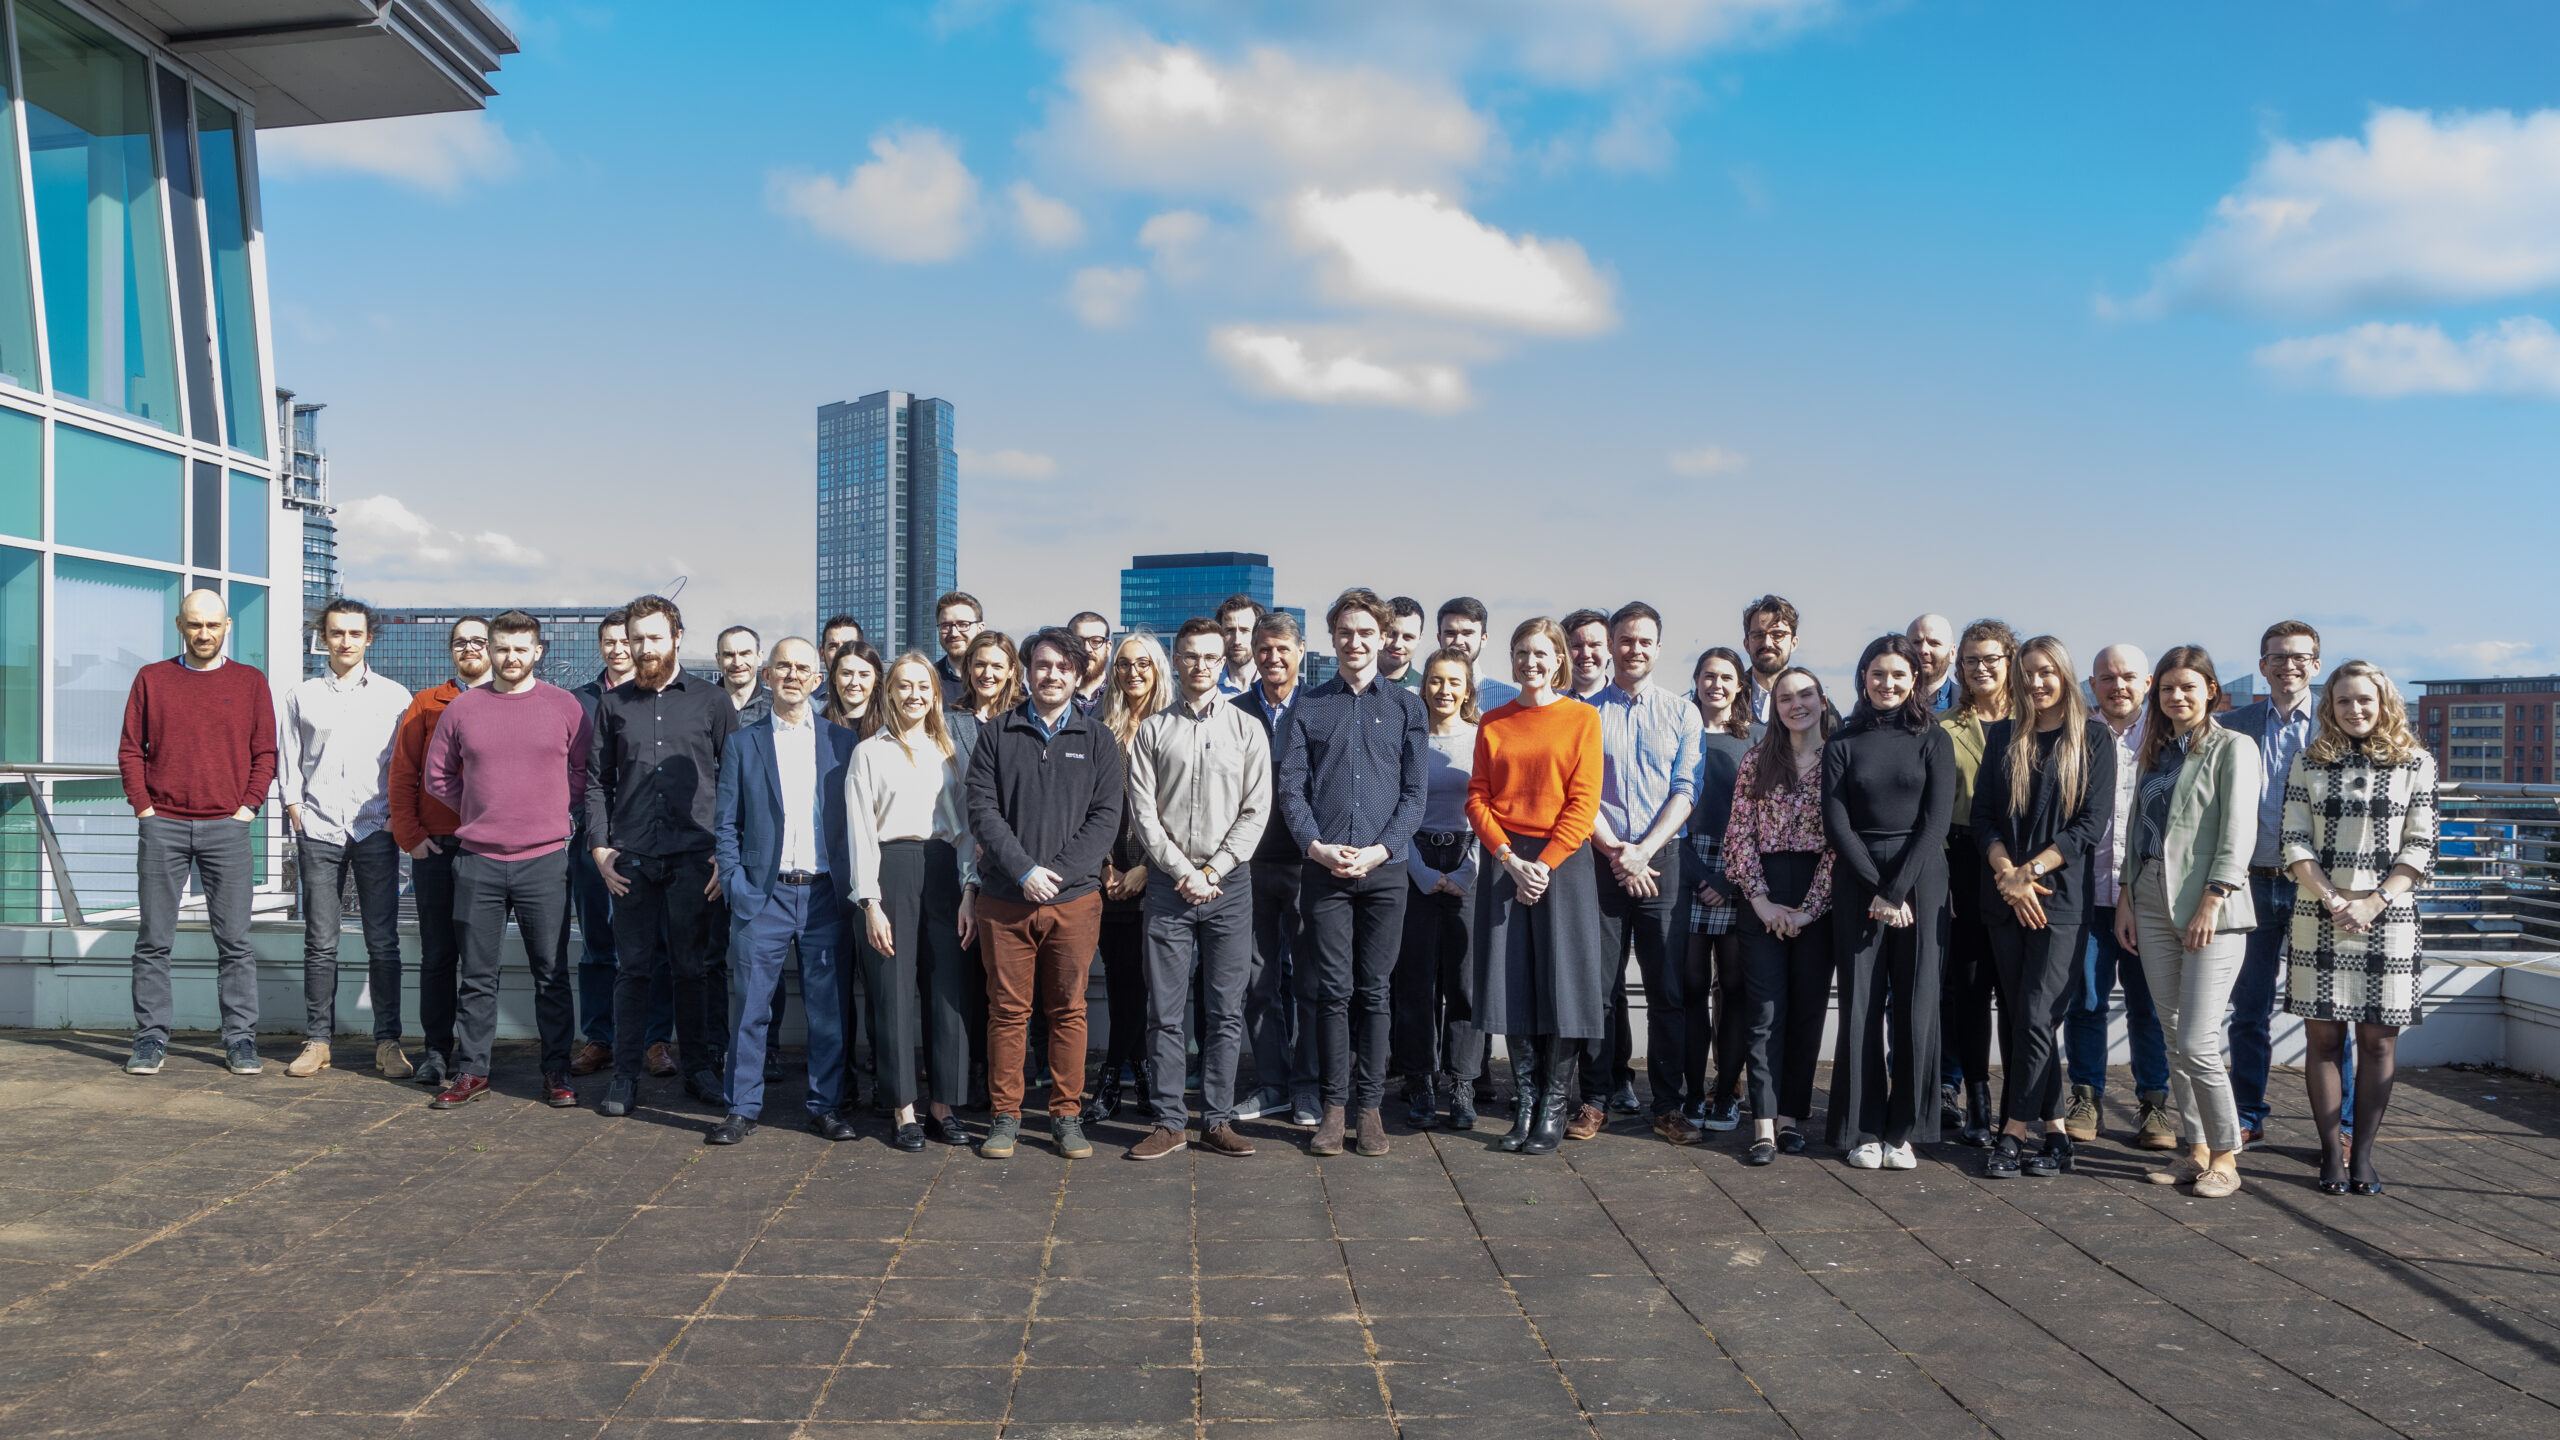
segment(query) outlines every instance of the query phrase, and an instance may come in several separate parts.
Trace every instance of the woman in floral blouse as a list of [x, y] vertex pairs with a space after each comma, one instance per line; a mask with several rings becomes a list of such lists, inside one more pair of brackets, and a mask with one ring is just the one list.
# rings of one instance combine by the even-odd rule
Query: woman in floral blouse
[[1833, 859], [1823, 825], [1820, 771], [1823, 747], [1837, 725], [1817, 677], [1793, 667], [1772, 682], [1772, 723], [1740, 765], [1721, 849], [1730, 886], [1745, 902], [1742, 946], [1746, 983], [1745, 1025], [1754, 1139], [1744, 1163], [1762, 1167], [1807, 1147], [1797, 1120], [1809, 1112], [1834, 963], [1829, 906]]
[[[2321, 1191], [2375, 1196], [2383, 1192], [2372, 1158], [2393, 1085], [2397, 1035], [2420, 1019], [2417, 989], [2423, 963], [2415, 890], [2435, 863], [2437, 842], [2436, 769], [2409, 729], [2403, 701], [2386, 674], [2368, 662], [2350, 661], [2329, 681], [2318, 704], [2319, 733], [2292, 766], [2285, 793], [2282, 859], [2299, 887], [2291, 919], [2286, 1011], [2304, 1021], [2308, 1051], [2305, 1081], [2322, 1148]], [[2350, 1025], [2357, 1047], [2352, 1155], [2342, 1153], [2342, 1061]]]

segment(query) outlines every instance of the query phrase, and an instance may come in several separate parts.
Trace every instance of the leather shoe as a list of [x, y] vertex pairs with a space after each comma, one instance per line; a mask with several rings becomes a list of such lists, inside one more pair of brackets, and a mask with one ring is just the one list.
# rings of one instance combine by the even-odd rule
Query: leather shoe
[[702, 1104], [725, 1108], [727, 1101], [724, 1083], [717, 1072], [706, 1069], [697, 1071], [686, 1078], [684, 1088], [687, 1095]]
[[659, 1078], [669, 1078], [677, 1074], [678, 1068], [670, 1042], [661, 1041], [647, 1047], [645, 1061], [649, 1074]]
[[457, 1076], [446, 1088], [429, 1101], [431, 1108], [442, 1110], [453, 1109], [482, 1097], [490, 1088], [488, 1079], [484, 1076], [465, 1073]]
[[711, 1145], [736, 1145], [759, 1127], [755, 1120], [740, 1114], [731, 1113], [727, 1115], [705, 1134], [705, 1143]]
[[1653, 1132], [1672, 1145], [1688, 1145], [1698, 1143], [1701, 1137], [1701, 1131], [1692, 1125], [1677, 1110], [1654, 1116], [1652, 1123]]
[[922, 1152], [926, 1147], [926, 1138], [923, 1125], [912, 1121], [897, 1125], [890, 1143], [900, 1151], [911, 1153]]
[[810, 1131], [831, 1142], [844, 1142], [858, 1138], [857, 1130], [835, 1113], [828, 1112], [809, 1117], [807, 1127]]
[[599, 1115], [609, 1118], [626, 1117], [637, 1102], [637, 1082], [627, 1077], [617, 1075], [609, 1083], [597, 1106]]
[[959, 1147], [966, 1147], [972, 1144], [972, 1140], [964, 1122], [954, 1113], [927, 1120], [927, 1130], [944, 1144]]
[[544, 1102], [552, 1108], [571, 1108], [577, 1105], [577, 1095], [567, 1076], [559, 1073], [549, 1073], [544, 1076]]
[[583, 1044], [573, 1059], [570, 1071], [571, 1076], [582, 1077], [591, 1075], [609, 1067], [612, 1063], [612, 1053], [610, 1048], [590, 1041]]
[[1605, 1113], [1597, 1106], [1585, 1102], [1571, 1114], [1565, 1128], [1566, 1139], [1585, 1140], [1595, 1137], [1604, 1128], [1606, 1121]]

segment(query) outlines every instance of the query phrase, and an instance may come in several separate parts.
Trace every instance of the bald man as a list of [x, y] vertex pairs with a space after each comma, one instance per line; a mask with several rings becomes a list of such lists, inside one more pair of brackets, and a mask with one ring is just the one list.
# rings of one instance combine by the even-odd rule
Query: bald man
[[1923, 674], [1919, 688], [1932, 696], [1932, 710], [1942, 713], [1952, 707], [1960, 690], [1952, 669], [1957, 651], [1955, 630], [1947, 616], [1932, 613], [1920, 615], [1909, 623], [1905, 633], [1918, 648], [1923, 662]]
[[219, 1009], [226, 1066], [235, 1074], [257, 1074], [263, 1069], [253, 1040], [259, 1011], [249, 932], [254, 869], [251, 834], [278, 767], [276, 711], [264, 673], [223, 656], [232, 623], [220, 594], [201, 588], [184, 597], [176, 618], [182, 653], [139, 669], [129, 692], [118, 751], [123, 788], [137, 818], [137, 884], [140, 925], [131, 960], [136, 1033], [125, 1070], [136, 1075], [156, 1074], [163, 1064], [173, 1021], [170, 951], [186, 880], [191, 871], [200, 881], [217, 952]]
[[2135, 646], [2119, 644], [2102, 649], [2092, 662], [2089, 684], [2096, 716], [2107, 726], [2117, 747], [2116, 809], [2095, 851], [2090, 931], [2084, 945], [2081, 982], [2073, 988], [2064, 1034], [2071, 1098], [2065, 1129], [2076, 1138], [2097, 1136], [2107, 1072], [2111, 995], [2120, 981], [2124, 992], [2130, 1054], [2139, 1105], [2134, 1144], [2145, 1149], [2173, 1149], [2177, 1130], [2169, 1105], [2169, 1070], [2163, 1033], [2140, 961], [2114, 941], [2114, 922], [2121, 897], [2118, 882], [2130, 824], [2138, 822], [2139, 753], [2151, 679], [2148, 657]]

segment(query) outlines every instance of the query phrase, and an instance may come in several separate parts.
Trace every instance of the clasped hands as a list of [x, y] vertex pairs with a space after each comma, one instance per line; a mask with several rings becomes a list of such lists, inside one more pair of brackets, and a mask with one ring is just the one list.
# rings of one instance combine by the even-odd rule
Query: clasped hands
[[2039, 881], [2030, 868], [2018, 865], [2003, 865], [1995, 870], [1994, 885], [2001, 898], [2011, 906], [2020, 925], [2025, 929], [2042, 930], [2048, 927], [2048, 917], [2041, 900], [2052, 893], [2052, 887]]
[[1389, 858], [1389, 851], [1382, 844], [1359, 847], [1331, 844], [1319, 841], [1310, 843], [1306, 852], [1309, 859], [1325, 867], [1336, 879], [1353, 880], [1365, 877]]

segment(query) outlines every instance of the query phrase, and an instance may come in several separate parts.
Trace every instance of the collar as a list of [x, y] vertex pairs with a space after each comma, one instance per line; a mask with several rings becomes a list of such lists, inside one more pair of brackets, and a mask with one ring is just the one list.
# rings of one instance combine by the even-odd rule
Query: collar
[[799, 731], [815, 732], [819, 717], [814, 707], [804, 706], [803, 720], [796, 724], [785, 721], [777, 709], [769, 709], [766, 718], [774, 732]]
[[1345, 672], [1338, 670], [1328, 683], [1334, 686], [1343, 694], [1357, 696], [1367, 694], [1383, 685], [1391, 685], [1378, 670], [1370, 671], [1367, 685], [1354, 689]]
[[2313, 718], [2316, 710], [2316, 703], [2314, 693], [2306, 688], [2299, 706], [2291, 709], [2280, 707], [2271, 694], [2266, 701], [2271, 717], [2283, 723], [2289, 723], [2296, 720], [2308, 720]]
[[[691, 680], [689, 673], [680, 662], [675, 669], [673, 675], [668, 684], [656, 692], [640, 692], [643, 693], [662, 693], [669, 690], [680, 690], [686, 688]], [[635, 672], [633, 683], [637, 691], [637, 677]], [[726, 694], [724, 687], [723, 691], [724, 699]]]
[[1047, 737], [1053, 737], [1083, 723], [1085, 716], [1078, 711], [1072, 700], [1062, 710], [1057, 724], [1053, 727], [1041, 718], [1033, 700], [1027, 699], [1011, 713], [1013, 718]]
[[229, 662], [228, 657], [218, 654], [211, 665], [200, 667], [193, 665], [183, 651], [176, 659], [183, 668], [196, 673], [207, 673], [217, 670]]
[[1274, 700], [1268, 693], [1267, 683], [1257, 678], [1252, 685], [1252, 692], [1268, 710], [1284, 710], [1298, 699], [1303, 690], [1303, 685], [1293, 685], [1287, 698]]
[[1223, 702], [1223, 698], [1213, 689], [1195, 706], [1178, 699], [1175, 708], [1188, 714], [1195, 720], [1204, 720], [1211, 718]]
[[319, 678], [333, 690], [340, 691], [361, 688], [370, 682], [373, 673], [368, 664], [360, 663], [344, 677], [340, 677], [333, 671], [325, 669]]

